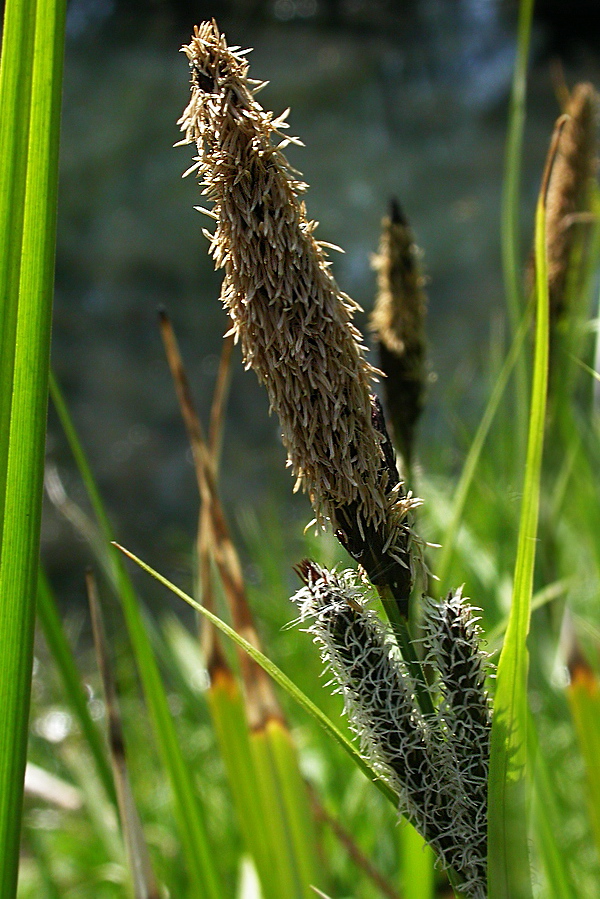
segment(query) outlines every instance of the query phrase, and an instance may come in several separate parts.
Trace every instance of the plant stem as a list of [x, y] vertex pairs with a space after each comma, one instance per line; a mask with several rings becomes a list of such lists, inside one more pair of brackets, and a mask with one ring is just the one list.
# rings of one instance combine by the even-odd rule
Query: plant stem
[[426, 715], [433, 715], [434, 711], [433, 703], [422, 665], [416, 653], [413, 641], [410, 632], [407, 619], [401, 614], [397, 603], [388, 586], [378, 588], [384, 609], [387, 615], [402, 656], [415, 683], [416, 695], [421, 711]]

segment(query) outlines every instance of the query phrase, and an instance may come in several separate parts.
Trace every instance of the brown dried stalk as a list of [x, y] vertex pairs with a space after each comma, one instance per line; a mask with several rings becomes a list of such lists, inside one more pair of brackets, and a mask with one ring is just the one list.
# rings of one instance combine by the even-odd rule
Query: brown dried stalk
[[411, 230], [397, 202], [391, 201], [389, 217], [384, 217], [378, 253], [373, 259], [373, 266], [377, 273], [378, 294], [369, 325], [375, 335], [378, 347], [380, 367], [387, 377], [383, 384], [387, 408], [392, 426], [395, 443], [408, 470], [412, 459], [416, 424], [424, 408], [426, 381], [426, 345], [424, 329], [426, 310], [426, 298], [423, 288], [424, 281], [418, 263], [418, 253]]
[[[166, 312], [161, 310], [159, 318], [161, 334], [193, 454], [199, 488], [206, 513], [203, 550], [210, 550], [220, 575], [224, 592], [237, 632], [255, 647], [260, 648], [260, 643], [247, 597], [241, 564], [230, 534], [216, 485], [215, 472], [217, 432], [213, 432], [213, 453], [211, 454], [193, 402], [190, 386], [174, 332]], [[283, 719], [268, 676], [262, 668], [244, 652], [239, 652], [240, 667], [247, 694], [247, 707], [250, 726], [255, 729], [265, 726], [268, 721]], [[201, 559], [206, 585], [209, 575], [207, 553], [203, 552]], [[212, 659], [223, 669], [224, 658]]]
[[319, 525], [329, 520], [341, 543], [363, 565], [374, 583], [389, 586], [405, 614], [412, 582], [410, 511], [415, 502], [404, 490], [388, 453], [389, 443], [380, 411], [370, 394], [376, 370], [366, 361], [360, 334], [351, 322], [357, 305], [339, 289], [331, 274], [324, 247], [314, 236], [315, 223], [308, 220], [300, 195], [306, 188], [280, 151], [291, 139], [272, 144], [281, 134], [287, 113], [276, 119], [259, 105], [254, 96], [261, 85], [249, 78], [245, 53], [229, 47], [213, 21], [196, 28], [191, 43], [183, 48], [192, 69], [191, 99], [180, 121], [186, 142], [197, 142], [199, 155], [190, 171], [197, 170], [213, 207], [208, 213], [216, 222], [215, 234], [209, 234], [215, 265], [225, 270], [222, 298], [233, 322], [233, 333], [240, 342], [245, 363], [256, 371], [280, 420], [283, 440], [298, 486], [308, 491]]

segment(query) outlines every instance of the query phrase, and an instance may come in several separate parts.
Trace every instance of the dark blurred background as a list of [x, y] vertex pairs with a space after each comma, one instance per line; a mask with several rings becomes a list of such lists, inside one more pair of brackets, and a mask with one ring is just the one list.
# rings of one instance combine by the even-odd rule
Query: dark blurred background
[[[189, 588], [198, 502], [191, 459], [158, 334], [156, 308], [165, 304], [177, 330], [199, 408], [206, 421], [226, 320], [218, 300], [221, 276], [213, 271], [201, 229], [207, 222], [192, 209], [201, 196], [194, 178], [181, 179], [195, 152], [192, 147], [172, 148], [180, 136], [176, 122], [188, 100], [189, 70], [180, 48], [197, 22], [214, 16], [230, 43], [252, 48], [251, 76], [271, 81], [260, 102], [278, 112], [291, 105], [290, 132], [305, 141], [305, 149], [291, 147], [288, 156], [312, 187], [307, 196], [308, 216], [320, 221], [319, 238], [343, 246], [346, 255], [334, 254], [334, 273], [342, 288], [370, 311], [375, 285], [369, 257], [377, 247], [380, 222], [391, 196], [398, 197], [413, 227], [428, 279], [430, 356], [434, 372], [418, 455], [423, 468], [448, 473], [461, 459], [461, 425], [476, 421], [485, 395], [490, 339], [502, 331], [504, 315], [499, 226], [508, 102], [515, 49], [517, 3], [499, 0], [239, 0], [219, 3], [166, 0], [74, 0], [69, 4], [64, 99], [53, 362], [121, 541], [166, 574]], [[236, 351], [222, 470], [222, 493], [237, 533], [251, 520], [278, 516], [282, 527], [298, 535], [312, 514], [307, 499], [293, 498], [275, 419], [268, 418], [266, 396], [252, 372], [244, 372]], [[600, 86], [596, 2], [538, 0], [534, 30], [523, 170], [523, 252], [531, 242], [533, 209], [551, 128], [559, 112], [555, 89], [559, 60], [568, 86], [583, 78]], [[83, 569], [89, 558], [85, 545], [47, 503], [43, 529], [43, 559], [64, 603], [83, 601]], [[73, 500], [86, 504], [63, 437], [51, 410], [47, 453]]]

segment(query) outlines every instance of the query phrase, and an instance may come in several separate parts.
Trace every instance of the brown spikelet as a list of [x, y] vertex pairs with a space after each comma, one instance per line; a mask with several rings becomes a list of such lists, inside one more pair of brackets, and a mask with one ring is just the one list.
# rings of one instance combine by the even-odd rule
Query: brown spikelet
[[[290, 139], [279, 141], [287, 113], [276, 119], [256, 102], [255, 94], [261, 85], [249, 78], [245, 53], [229, 47], [213, 21], [196, 28], [191, 43], [184, 47], [192, 72], [191, 99], [180, 121], [188, 142], [196, 141], [199, 153], [194, 167], [213, 206], [209, 214], [216, 222], [216, 231], [209, 235], [215, 265], [225, 271], [222, 295], [247, 366], [253, 368], [268, 391], [271, 408], [278, 413], [289, 463], [301, 487], [308, 492], [320, 525], [328, 518], [343, 543], [375, 579], [398, 584], [397, 593], [411, 592], [409, 510], [414, 501], [404, 493], [394, 465], [392, 472], [385, 455], [386, 437], [377, 423], [379, 412], [373, 405], [371, 387], [376, 371], [365, 359], [361, 336], [351, 321], [358, 305], [340, 291], [332, 276], [324, 248], [314, 237], [315, 223], [308, 220], [300, 195], [306, 188], [281, 152]], [[372, 560], [366, 557], [367, 546], [374, 550]]]
[[[566, 290], [568, 270], [577, 234], [577, 223], [589, 208], [589, 194], [591, 179], [595, 176], [597, 164], [597, 120], [598, 98], [595, 89], [589, 83], [579, 83], [573, 88], [564, 111], [568, 117], [562, 131], [548, 186], [546, 206], [547, 253], [551, 321], [556, 324], [566, 313]], [[534, 265], [532, 261], [528, 275], [529, 286], [534, 284]]]
[[377, 273], [378, 292], [370, 323], [378, 345], [380, 367], [387, 377], [384, 383], [385, 398], [393, 430], [394, 440], [402, 456], [406, 466], [410, 466], [414, 446], [415, 428], [424, 406], [426, 378], [426, 347], [424, 329], [426, 302], [413, 236], [398, 204], [392, 200], [389, 217], [383, 219], [379, 251], [373, 259], [373, 266]]

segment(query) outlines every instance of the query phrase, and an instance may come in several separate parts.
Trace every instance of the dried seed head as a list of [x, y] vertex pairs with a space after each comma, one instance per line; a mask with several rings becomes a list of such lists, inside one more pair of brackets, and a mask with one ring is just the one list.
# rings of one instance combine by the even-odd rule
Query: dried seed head
[[[565, 315], [565, 295], [569, 266], [575, 244], [580, 214], [589, 211], [590, 184], [596, 173], [597, 163], [597, 129], [598, 95], [590, 83], [579, 83], [574, 88], [565, 109], [568, 118], [562, 130], [549, 182], [546, 201], [546, 216], [548, 275], [551, 319], [555, 325]], [[532, 258], [528, 273], [528, 281], [531, 288], [535, 282], [535, 264]]]
[[424, 405], [426, 378], [426, 345], [424, 327], [426, 300], [413, 235], [397, 203], [392, 201], [389, 217], [384, 218], [378, 254], [373, 258], [373, 266], [377, 273], [378, 292], [370, 323], [378, 344], [380, 367], [387, 377], [384, 383], [385, 396], [396, 442], [406, 464], [410, 465], [414, 442], [415, 427]]
[[[477, 746], [469, 738], [463, 749], [458, 733], [451, 732], [446, 721], [446, 706], [454, 696], [454, 684], [464, 687], [477, 682], [476, 667], [462, 643], [465, 638], [470, 650], [479, 653], [468, 609], [453, 598], [448, 611], [428, 604], [431, 659], [434, 663], [439, 654], [442, 667], [439, 671], [445, 692], [441, 708], [432, 716], [423, 715], [415, 698], [415, 684], [387, 631], [375, 614], [364, 605], [364, 585], [358, 584], [354, 571], [335, 574], [306, 559], [297, 569], [305, 585], [294, 597], [303, 621], [311, 620], [307, 630], [311, 633], [344, 698], [345, 710], [354, 731], [359, 735], [363, 753], [399, 797], [400, 810], [408, 816], [447, 866], [452, 867], [462, 877], [461, 891], [474, 899], [486, 899], [486, 839], [487, 779], [482, 789], [482, 770], [487, 764], [488, 742]], [[447, 634], [461, 643], [461, 651], [448, 653]]]
[[407, 497], [384, 457], [383, 436], [374, 424], [371, 386], [376, 372], [366, 360], [360, 334], [351, 322], [357, 305], [340, 290], [332, 277], [323, 244], [314, 238], [315, 223], [309, 221], [299, 195], [304, 189], [280, 150], [289, 140], [273, 145], [285, 126], [285, 114], [277, 120], [254, 99], [258, 84], [248, 78], [248, 64], [239, 48], [229, 48], [214, 22], [196, 28], [191, 43], [183, 49], [189, 59], [192, 73], [191, 99], [180, 121], [187, 140], [197, 142], [199, 155], [192, 170], [198, 170], [207, 197], [214, 202], [210, 215], [217, 221], [210, 248], [216, 265], [226, 270], [222, 294], [247, 366], [253, 368], [268, 391], [271, 408], [279, 414], [288, 460], [300, 485], [308, 492], [320, 525], [328, 518], [346, 546], [361, 562], [370, 537], [377, 536], [379, 553], [371, 571], [399, 583], [411, 579], [409, 510], [415, 501]]

